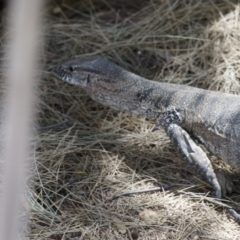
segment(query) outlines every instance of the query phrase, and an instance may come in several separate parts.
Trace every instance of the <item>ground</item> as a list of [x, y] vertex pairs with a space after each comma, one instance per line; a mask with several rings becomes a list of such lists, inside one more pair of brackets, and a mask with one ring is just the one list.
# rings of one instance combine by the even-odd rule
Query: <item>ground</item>
[[[126, 69], [146, 78], [161, 82], [170, 82], [237, 94], [240, 93], [240, 73], [239, 69], [240, 49], [240, 8], [236, 1], [176, 1], [168, 0], [122, 1], [86, 0], [84, 1], [53, 1], [46, 6], [43, 32], [45, 42], [41, 49], [41, 80], [39, 84], [38, 124], [39, 128], [34, 145], [33, 167], [30, 180], [31, 186], [28, 196], [28, 204], [32, 210], [29, 228], [29, 239], [137, 239], [141, 240], [174, 239], [240, 239], [240, 226], [228, 215], [224, 206], [213, 198], [211, 187], [195, 173], [194, 169], [188, 166], [176, 151], [163, 131], [150, 132], [153, 126], [149, 121], [112, 110], [93, 101], [80, 89], [57, 80], [51, 73], [51, 68], [61, 61], [84, 55], [102, 55]], [[140, 194], [111, 200], [114, 195], [131, 190], [149, 189], [158, 186], [175, 184], [174, 188], [165, 191]], [[236, 172], [216, 157], [208, 153], [216, 168], [221, 169], [239, 182], [240, 178]], [[240, 212], [239, 195], [236, 193], [224, 199], [224, 204], [231, 206]]]

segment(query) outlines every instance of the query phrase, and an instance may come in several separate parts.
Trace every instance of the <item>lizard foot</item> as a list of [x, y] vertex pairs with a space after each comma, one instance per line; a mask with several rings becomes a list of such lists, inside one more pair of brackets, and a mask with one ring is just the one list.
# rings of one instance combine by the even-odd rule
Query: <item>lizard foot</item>
[[221, 187], [222, 196], [226, 196], [227, 194], [231, 194], [233, 191], [234, 185], [230, 178], [228, 176], [224, 175], [224, 173], [223, 172], [219, 170], [215, 170], [215, 173], [219, 183]]
[[239, 214], [234, 210], [230, 208], [230, 210], [229, 208], [227, 212], [233, 217], [235, 221], [240, 222], [240, 214]]

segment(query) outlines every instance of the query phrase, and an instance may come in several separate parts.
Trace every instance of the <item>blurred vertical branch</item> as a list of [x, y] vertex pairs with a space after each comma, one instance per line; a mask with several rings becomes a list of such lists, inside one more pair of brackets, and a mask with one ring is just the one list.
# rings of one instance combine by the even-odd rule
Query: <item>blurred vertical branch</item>
[[38, 56], [38, 47], [41, 39], [40, 32], [40, 16], [43, 0], [11, 0], [8, 6], [8, 30], [10, 35], [7, 54], [8, 59], [6, 63], [7, 69], [7, 78], [6, 85], [8, 90], [5, 99], [5, 107], [2, 113], [3, 122], [2, 126], [1, 139], [2, 140], [1, 147], [3, 161], [2, 180], [2, 187], [0, 207], [1, 218], [0, 219], [0, 240], [17, 239], [18, 231], [23, 223], [19, 223], [20, 206], [20, 195], [24, 192], [26, 181], [26, 177], [27, 159], [29, 155], [29, 142], [31, 135], [31, 128], [33, 121], [33, 108], [35, 100], [36, 73]]

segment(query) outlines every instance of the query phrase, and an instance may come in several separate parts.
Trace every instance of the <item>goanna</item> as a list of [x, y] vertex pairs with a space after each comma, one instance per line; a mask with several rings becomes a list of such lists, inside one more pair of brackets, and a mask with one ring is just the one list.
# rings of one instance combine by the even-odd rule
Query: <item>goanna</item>
[[74, 85], [77, 85], [82, 88], [96, 101], [114, 109], [149, 119], [155, 123], [154, 129], [163, 128], [175, 147], [186, 161], [190, 164], [213, 186], [217, 198], [220, 198], [232, 189], [232, 183], [221, 174], [214, 172], [211, 162], [204, 151], [195, 142], [192, 137], [199, 140], [208, 150], [225, 161], [240, 172], [240, 96], [224, 93], [217, 92], [181, 85], [151, 81], [127, 71], [104, 58], [95, 56], [96, 57], [83, 57], [61, 63], [53, 68], [53, 73], [60, 79]]

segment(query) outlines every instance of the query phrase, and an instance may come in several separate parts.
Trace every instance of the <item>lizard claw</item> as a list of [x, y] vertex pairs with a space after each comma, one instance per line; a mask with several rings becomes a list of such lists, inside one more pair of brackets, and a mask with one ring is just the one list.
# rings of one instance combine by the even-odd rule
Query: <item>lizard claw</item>
[[233, 191], [234, 185], [230, 178], [225, 175], [219, 170], [215, 170], [215, 173], [219, 183], [221, 187], [222, 195], [222, 196], [226, 196], [227, 194], [231, 194]]
[[240, 222], [240, 214], [238, 214], [235, 210], [230, 208], [230, 210], [229, 208], [227, 212], [236, 220], [234, 221]]

